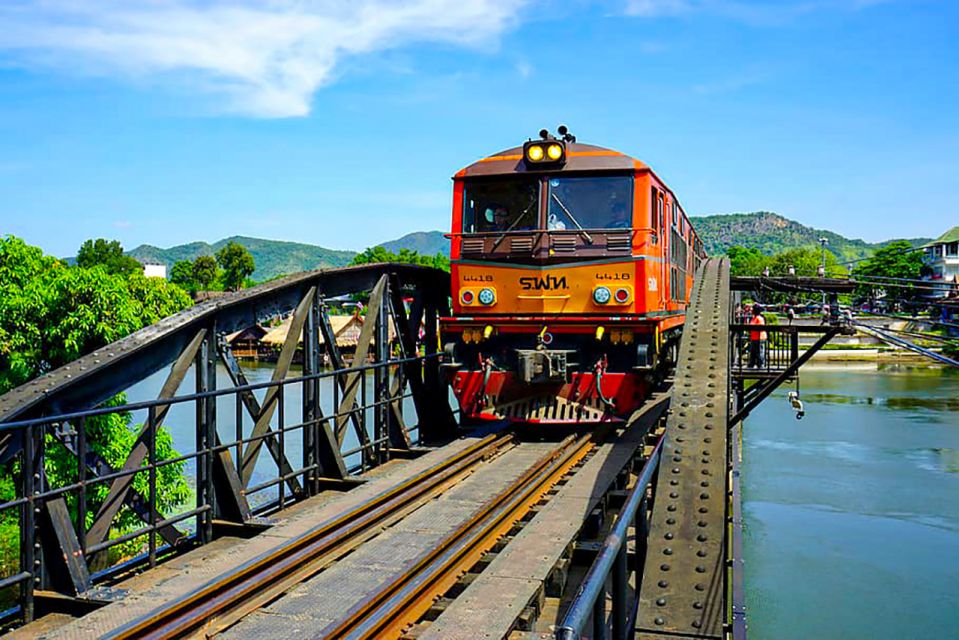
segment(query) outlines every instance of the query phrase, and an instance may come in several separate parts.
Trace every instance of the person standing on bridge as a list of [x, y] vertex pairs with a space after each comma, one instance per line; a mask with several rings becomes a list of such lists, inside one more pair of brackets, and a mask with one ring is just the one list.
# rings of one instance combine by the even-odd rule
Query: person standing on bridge
[[766, 323], [763, 314], [763, 307], [759, 304], [754, 304], [752, 309], [753, 314], [749, 324], [754, 326], [750, 333], [749, 368], [764, 368], [766, 363], [766, 355], [767, 331], [760, 329], [758, 325], [764, 326]]

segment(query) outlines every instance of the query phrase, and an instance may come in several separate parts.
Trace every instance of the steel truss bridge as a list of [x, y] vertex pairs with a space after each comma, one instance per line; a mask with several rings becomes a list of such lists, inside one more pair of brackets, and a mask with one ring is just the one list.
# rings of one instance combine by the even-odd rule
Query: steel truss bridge
[[[747, 327], [731, 315], [738, 291], [755, 285], [746, 281], [730, 282], [727, 261], [710, 259], [697, 274], [673, 376], [624, 425], [585, 430], [512, 430], [495, 426], [473, 429], [459, 424], [439, 368], [438, 321], [448, 310], [449, 274], [409, 265], [384, 264], [302, 273], [198, 305], [0, 396], [0, 466], [16, 486], [16, 498], [0, 505], [0, 517], [19, 524], [19, 563], [0, 578], [7, 629], [25, 637], [176, 637], [655, 638], [745, 638], [738, 442], [742, 419], [843, 327], [770, 326], [769, 354], [761, 368], [744, 366], [742, 352]], [[250, 384], [224, 337], [232, 332], [291, 313], [291, 327], [270, 382]], [[349, 294], [368, 295], [369, 306], [351, 365], [347, 365], [331, 330], [327, 300]], [[135, 441], [112, 464], [92, 440], [110, 418], [137, 423]], [[174, 511], [164, 511], [159, 478], [171, 464], [187, 473], [196, 500]], [[169, 460], [157, 454], [164, 422], [193, 422], [192, 448]], [[163, 369], [169, 371], [156, 400], [119, 405], [109, 399]], [[68, 477], [53, 484], [46, 470], [52, 460], [70, 460]], [[842, 291], [846, 284], [820, 280], [804, 284], [812, 290]], [[812, 348], [800, 352], [797, 337], [806, 330], [819, 335]], [[302, 370], [291, 374], [295, 354], [302, 353]]]

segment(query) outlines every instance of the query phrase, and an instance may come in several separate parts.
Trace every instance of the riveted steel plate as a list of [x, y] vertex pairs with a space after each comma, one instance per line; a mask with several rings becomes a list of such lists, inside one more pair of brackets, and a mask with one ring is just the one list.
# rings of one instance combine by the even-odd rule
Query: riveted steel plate
[[724, 559], [727, 430], [728, 410], [728, 338], [729, 294], [728, 261], [710, 258], [701, 268], [693, 288], [680, 347], [669, 417], [658, 476], [637, 620], [638, 637], [656, 638], [679, 635], [696, 638], [718, 638], [722, 637], [725, 608]]

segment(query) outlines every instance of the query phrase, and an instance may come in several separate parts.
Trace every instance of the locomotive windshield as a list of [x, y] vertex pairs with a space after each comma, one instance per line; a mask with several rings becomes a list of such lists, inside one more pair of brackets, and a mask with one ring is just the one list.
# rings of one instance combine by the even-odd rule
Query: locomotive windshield
[[464, 212], [463, 229], [464, 233], [478, 233], [529, 230], [537, 228], [539, 185], [538, 179], [525, 177], [472, 183], [467, 184], [464, 196]]
[[546, 219], [547, 229], [552, 231], [586, 229], [622, 229], [631, 227], [632, 209], [632, 178], [628, 176], [605, 176], [603, 177], [556, 177], [548, 179], [548, 206]]
[[[633, 178], [629, 176], [568, 176], [543, 178], [520, 177], [467, 183], [464, 196], [463, 232], [467, 234], [520, 231], [546, 228], [550, 231], [565, 231], [616, 229], [627, 229], [632, 227]], [[539, 201], [540, 187], [547, 190], [545, 198], [548, 202], [545, 216], [539, 217]]]

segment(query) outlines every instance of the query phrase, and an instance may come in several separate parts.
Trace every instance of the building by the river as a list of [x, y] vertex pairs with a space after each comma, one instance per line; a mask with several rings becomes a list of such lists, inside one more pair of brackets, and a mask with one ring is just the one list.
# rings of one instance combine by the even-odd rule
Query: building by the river
[[942, 298], [956, 294], [957, 284], [959, 280], [959, 225], [942, 234], [939, 238], [923, 246], [923, 260], [932, 272], [925, 278], [935, 285], [935, 289], [927, 294], [930, 298]]

